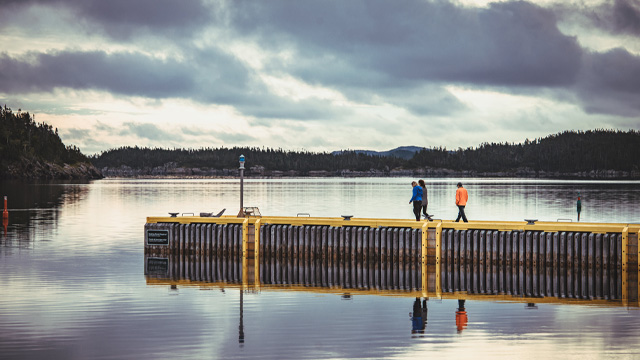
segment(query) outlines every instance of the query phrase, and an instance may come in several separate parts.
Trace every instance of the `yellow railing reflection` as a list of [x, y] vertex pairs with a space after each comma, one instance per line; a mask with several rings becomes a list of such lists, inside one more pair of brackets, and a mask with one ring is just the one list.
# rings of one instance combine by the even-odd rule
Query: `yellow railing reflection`
[[[484, 282], [480, 292], [480, 275], [467, 271], [453, 275], [459, 278], [466, 277], [467, 283], [456, 282], [457, 289], [437, 283], [451, 274], [437, 274], [442, 271], [433, 265], [423, 269], [364, 268], [361, 263], [341, 264], [328, 268], [320, 262], [313, 264], [305, 263], [281, 262], [276, 259], [264, 261], [257, 266], [240, 258], [192, 256], [175, 256], [163, 257], [145, 256], [145, 273], [147, 284], [174, 287], [220, 288], [233, 288], [256, 292], [281, 291], [307, 292], [355, 296], [367, 295], [511, 302], [528, 303], [579, 304], [586, 305], [639, 307], [637, 272], [626, 274], [634, 281], [622, 282], [622, 273], [607, 274], [600, 279], [610, 287], [592, 287], [595, 292], [582, 288], [582, 277], [577, 284], [579, 291], [574, 291], [575, 281], [568, 286], [570, 278], [577, 275], [565, 273], [562, 279], [566, 286], [558, 286], [559, 293], [544, 294], [544, 283], [534, 282], [534, 275], [525, 270], [510, 277], [515, 286], [507, 291], [492, 287], [500, 282]], [[499, 274], [489, 274], [486, 279]], [[249, 269], [261, 269], [255, 273]], [[422, 277], [423, 270], [428, 276]]]

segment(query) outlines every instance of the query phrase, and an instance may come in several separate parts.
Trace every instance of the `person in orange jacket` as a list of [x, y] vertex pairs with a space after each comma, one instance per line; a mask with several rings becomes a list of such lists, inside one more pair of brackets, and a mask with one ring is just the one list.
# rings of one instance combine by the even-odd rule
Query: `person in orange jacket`
[[457, 185], [456, 198], [456, 205], [458, 206], [459, 210], [458, 216], [456, 220], [454, 221], [459, 222], [460, 218], [462, 218], [465, 223], [468, 222], [464, 210], [468, 199], [468, 195], [467, 190], [463, 187], [461, 182], [460, 181]]

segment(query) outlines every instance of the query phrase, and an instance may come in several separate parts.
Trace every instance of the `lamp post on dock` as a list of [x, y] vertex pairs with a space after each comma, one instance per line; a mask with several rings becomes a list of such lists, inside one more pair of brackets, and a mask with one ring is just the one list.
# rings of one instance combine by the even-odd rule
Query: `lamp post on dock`
[[[244, 217], [243, 194], [243, 183], [245, 158], [244, 155], [240, 155], [239, 160], [240, 182], [240, 214]], [[244, 292], [243, 288], [240, 288], [240, 307], [239, 330], [239, 335], [238, 340], [241, 347], [244, 345], [245, 337], [244, 333], [243, 316], [243, 292]]]
[[242, 214], [244, 208], [243, 203], [243, 182], [245, 158], [244, 155], [240, 155], [239, 161], [240, 167], [239, 165], [240, 177], [240, 211]]

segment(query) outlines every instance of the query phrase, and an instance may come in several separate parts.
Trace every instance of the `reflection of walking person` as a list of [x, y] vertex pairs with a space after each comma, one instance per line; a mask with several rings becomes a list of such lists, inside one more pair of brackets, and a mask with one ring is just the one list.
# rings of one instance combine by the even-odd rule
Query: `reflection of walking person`
[[458, 333], [462, 332], [467, 326], [468, 319], [467, 314], [465, 307], [465, 300], [459, 299], [458, 302], [458, 307], [456, 313], [456, 325]]
[[459, 222], [460, 218], [462, 218], [465, 223], [468, 222], [464, 211], [468, 199], [468, 195], [467, 190], [461, 185], [463, 184], [459, 182], [457, 185], [456, 198], [456, 205], [458, 206], [459, 210], [458, 216], [456, 220], [454, 221]]
[[412, 333], [423, 333], [426, 327], [427, 321], [427, 310], [428, 312], [427, 306], [426, 299], [422, 301], [422, 307], [420, 302], [420, 298], [416, 297], [413, 306], [413, 312], [410, 314], [412, 322]]
[[420, 213], [422, 205], [422, 199], [423, 197], [422, 192], [422, 188], [414, 181], [413, 180], [412, 185], [413, 186], [412, 197], [409, 203], [413, 203], [413, 211], [416, 218], [416, 221], [420, 221]]
[[429, 219], [429, 216], [427, 212], [428, 201], [427, 190], [426, 185], [424, 180], [420, 179], [419, 184], [422, 189], [423, 193], [422, 202], [422, 214], [425, 218]]

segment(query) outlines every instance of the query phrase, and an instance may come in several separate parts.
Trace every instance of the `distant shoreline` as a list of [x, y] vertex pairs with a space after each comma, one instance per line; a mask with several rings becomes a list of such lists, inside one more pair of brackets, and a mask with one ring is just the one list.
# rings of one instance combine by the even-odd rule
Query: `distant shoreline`
[[[443, 173], [430, 173], [416, 172], [390, 175], [374, 174], [359, 174], [351, 173], [347, 175], [311, 175], [307, 174], [275, 175], [244, 174], [244, 178], [249, 179], [282, 179], [305, 178], [408, 178], [504, 178], [553, 180], [640, 180], [640, 174], [617, 174], [620, 172], [610, 173], [603, 176], [602, 174], [580, 173], [569, 173], [536, 175], [517, 173], [478, 173], [470, 172], [441, 174]], [[136, 175], [105, 175], [104, 179], [239, 179], [240, 174], [228, 175], [160, 175], [138, 174]]]

